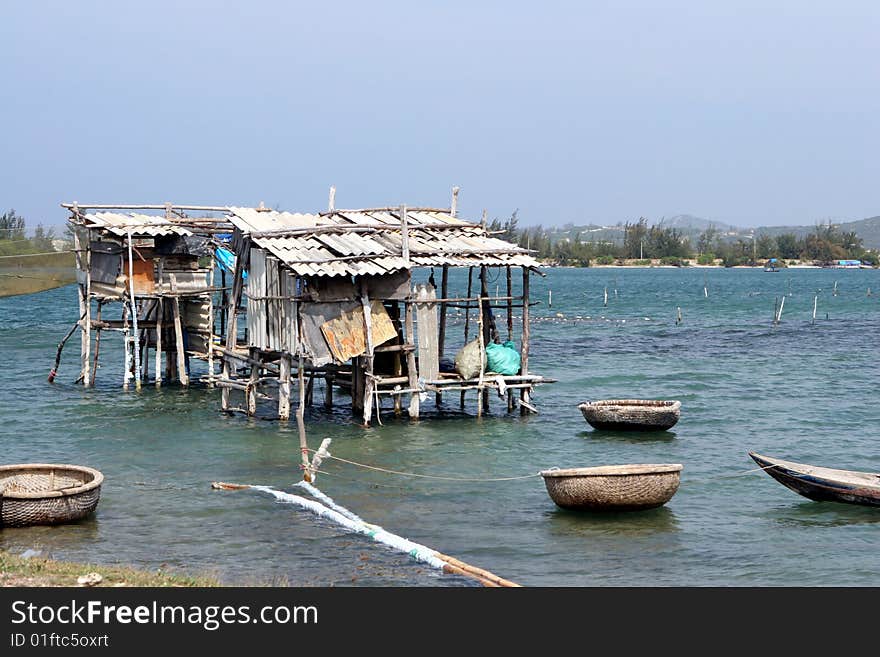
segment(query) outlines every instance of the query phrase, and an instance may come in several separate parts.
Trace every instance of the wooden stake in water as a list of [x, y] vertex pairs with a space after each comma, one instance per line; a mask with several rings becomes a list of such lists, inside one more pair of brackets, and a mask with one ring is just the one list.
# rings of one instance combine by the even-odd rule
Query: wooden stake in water
[[677, 307], [677, 317], [676, 324], [679, 325], [682, 323], [682, 314], [681, 307]]
[[816, 294], [814, 297], [814, 305], [812, 315], [812, 321], [813, 325], [815, 323], [817, 308], [817, 303], [818, 297]]
[[708, 292], [707, 281], [708, 280], [704, 279], [704, 295], [707, 299], [709, 297]]
[[838, 289], [838, 281], [835, 281], [834, 283], [833, 292], [833, 296], [837, 296], [838, 294], [837, 287]]
[[774, 307], [773, 320], [773, 324], [776, 325], [778, 321], [777, 317], [778, 315], [778, 310], [779, 298], [775, 296]]
[[[552, 289], [548, 291], [548, 307], [552, 307]], [[496, 296], [498, 296], [497, 294], [496, 292]]]
[[784, 306], [785, 298], [785, 296], [784, 295], [781, 299], [781, 300], [776, 318], [776, 322], [777, 324], [781, 321], [781, 317]]
[[603, 306], [606, 307], [607, 307], [608, 295], [607, 285], [604, 289], [604, 297]]

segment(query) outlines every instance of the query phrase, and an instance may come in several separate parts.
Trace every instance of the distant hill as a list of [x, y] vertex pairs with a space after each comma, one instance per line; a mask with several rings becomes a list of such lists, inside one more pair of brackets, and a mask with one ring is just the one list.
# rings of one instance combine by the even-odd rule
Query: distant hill
[[668, 218], [663, 218], [656, 223], [668, 228], [677, 228], [682, 231], [689, 233], [694, 231], [701, 232], [711, 227], [713, 227], [722, 232], [731, 232], [740, 230], [737, 227], [718, 221], [709, 220], [691, 215], [683, 214]]
[[[793, 233], [801, 239], [815, 229], [815, 223], [807, 225], [763, 226], [755, 228], [745, 228], [686, 214], [682, 214], [652, 222], [658, 225], [675, 228], [687, 236], [693, 244], [701, 233], [711, 226], [721, 232], [725, 240], [735, 240], [740, 237], [764, 234], [775, 236], [786, 233]], [[624, 226], [622, 222], [615, 225], [604, 226], [596, 224], [578, 225], [569, 224], [549, 229], [551, 243], [565, 239], [574, 240], [579, 238], [581, 242], [610, 242], [621, 243], [624, 238]], [[865, 248], [880, 250], [880, 215], [860, 220], [835, 224], [842, 231], [852, 231], [862, 238]]]

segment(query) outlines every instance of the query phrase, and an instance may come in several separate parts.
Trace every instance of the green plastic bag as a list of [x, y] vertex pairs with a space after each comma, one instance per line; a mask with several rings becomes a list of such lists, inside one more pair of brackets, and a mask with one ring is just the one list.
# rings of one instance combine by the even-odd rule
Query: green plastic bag
[[488, 370], [503, 375], [514, 375], [518, 374], [521, 366], [521, 360], [520, 355], [512, 341], [508, 341], [502, 344], [491, 343], [486, 346], [487, 364]]

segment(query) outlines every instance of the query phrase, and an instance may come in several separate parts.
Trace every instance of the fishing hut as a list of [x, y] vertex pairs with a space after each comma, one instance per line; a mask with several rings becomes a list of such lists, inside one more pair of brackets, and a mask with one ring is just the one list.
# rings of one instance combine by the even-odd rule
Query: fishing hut
[[[218, 348], [221, 358], [222, 409], [255, 415], [259, 400], [276, 401], [278, 418], [290, 418], [292, 381], [298, 382], [299, 402], [297, 418], [302, 423], [301, 409], [312, 402], [316, 381], [323, 384], [325, 406], [333, 407], [335, 389], [349, 392], [353, 411], [368, 425], [381, 412], [383, 399], [392, 401], [395, 411], [419, 418], [420, 406], [432, 393], [438, 407], [446, 394], [455, 394], [464, 407], [466, 391], [475, 391], [478, 416], [488, 409], [490, 390], [500, 394], [510, 411], [537, 412], [530, 399], [534, 386], [552, 381], [529, 371], [529, 278], [539, 265], [527, 250], [492, 236], [484, 223], [467, 222], [456, 216], [456, 189], [451, 208], [395, 207], [348, 210], [334, 209], [332, 189], [329, 210], [316, 214], [296, 214], [260, 208], [230, 207], [227, 218], [234, 228], [231, 244], [235, 263], [227, 306], [224, 344]], [[477, 372], [466, 378], [449, 366], [450, 316], [453, 308], [465, 342], [478, 342], [481, 363]], [[485, 355], [488, 344], [518, 338], [519, 371], [503, 374], [487, 371]], [[449, 268], [466, 268], [467, 292], [450, 293]], [[504, 293], [489, 295], [489, 270], [505, 279]], [[429, 280], [414, 284], [413, 270], [431, 268]], [[522, 270], [519, 294], [514, 295], [513, 269]], [[243, 406], [235, 406], [233, 395], [243, 395]]]
[[[121, 332], [125, 351], [124, 385], [140, 387], [150, 373], [150, 349], [154, 349], [152, 378], [156, 385], [175, 380], [186, 387], [191, 381], [190, 358], [194, 357], [207, 362], [206, 374], [202, 378], [211, 385], [215, 379], [213, 339], [214, 313], [214, 246], [216, 233], [230, 230], [223, 207], [156, 205], [123, 206], [95, 205], [84, 207], [75, 203], [61, 205], [71, 212], [68, 221], [73, 233], [80, 316], [78, 324], [81, 330], [81, 366], [79, 380], [87, 387], [93, 385], [97, 372], [102, 331]], [[121, 311], [107, 313], [115, 303], [121, 305]], [[203, 216], [192, 217], [192, 211]], [[144, 211], [160, 211], [148, 215]]]

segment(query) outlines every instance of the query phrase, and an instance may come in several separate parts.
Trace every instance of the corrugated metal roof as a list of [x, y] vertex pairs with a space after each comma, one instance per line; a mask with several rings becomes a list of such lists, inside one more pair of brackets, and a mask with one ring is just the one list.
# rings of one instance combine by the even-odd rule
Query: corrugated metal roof
[[193, 234], [190, 230], [174, 224], [163, 216], [132, 213], [124, 214], [107, 212], [87, 213], [84, 218], [86, 227], [106, 230], [110, 233], [124, 238], [130, 230], [134, 236], [148, 236], [152, 237], [172, 234], [188, 236]]
[[[436, 266], [447, 264], [454, 266], [502, 266], [507, 265], [535, 267], [539, 264], [525, 249], [489, 235], [480, 225], [464, 221], [446, 212], [434, 210], [407, 210], [407, 219], [410, 260], [409, 266], [402, 255], [403, 245], [399, 214], [396, 210], [338, 211], [324, 215], [302, 214], [233, 207], [229, 219], [242, 232], [250, 234], [255, 245], [268, 251], [280, 259], [297, 274], [303, 276], [346, 276], [362, 274], [385, 274], [415, 266]], [[328, 230], [332, 226], [352, 227], [352, 231]]]

